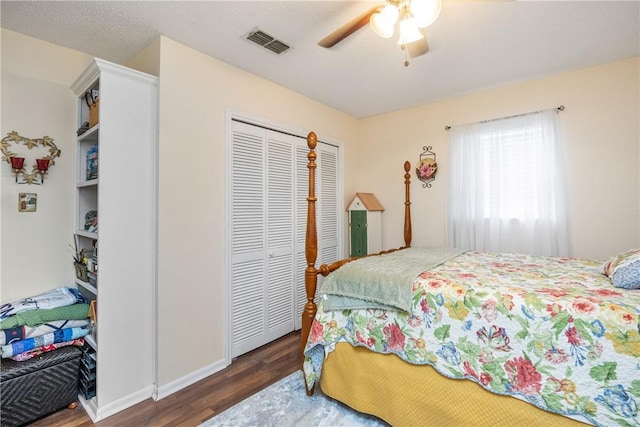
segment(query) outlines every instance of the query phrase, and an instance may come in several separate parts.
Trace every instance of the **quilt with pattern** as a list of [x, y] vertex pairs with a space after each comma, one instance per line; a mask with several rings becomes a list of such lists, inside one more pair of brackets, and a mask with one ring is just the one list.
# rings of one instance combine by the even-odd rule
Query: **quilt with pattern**
[[409, 285], [412, 289], [411, 311], [374, 308], [332, 311], [324, 309], [321, 301], [305, 350], [304, 373], [309, 388], [320, 378], [323, 358], [340, 341], [381, 353], [392, 353], [410, 363], [418, 365], [429, 364], [446, 377], [473, 380], [490, 392], [517, 397], [548, 411], [568, 415], [595, 425], [640, 426], [640, 291], [615, 288], [602, 272], [602, 261], [469, 251], [422, 273]]

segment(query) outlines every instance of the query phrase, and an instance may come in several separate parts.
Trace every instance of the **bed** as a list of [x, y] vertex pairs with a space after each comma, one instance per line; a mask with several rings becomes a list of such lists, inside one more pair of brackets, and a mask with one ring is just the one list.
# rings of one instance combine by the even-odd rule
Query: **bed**
[[[507, 425], [640, 425], [640, 291], [613, 286], [612, 279], [632, 262], [634, 268], [640, 267], [640, 250], [609, 261], [603, 271], [603, 261], [457, 250], [453, 248], [411, 248], [410, 182], [409, 163], [404, 164], [405, 196], [404, 247], [355, 260], [343, 260], [316, 268], [317, 247], [315, 205], [316, 134], [308, 135], [309, 183], [305, 283], [307, 301], [302, 316], [301, 348], [307, 393], [312, 394], [318, 382], [324, 393], [359, 411], [375, 415], [393, 425]], [[325, 276], [320, 292], [316, 296], [319, 275]], [[392, 277], [388, 271], [401, 272]]]

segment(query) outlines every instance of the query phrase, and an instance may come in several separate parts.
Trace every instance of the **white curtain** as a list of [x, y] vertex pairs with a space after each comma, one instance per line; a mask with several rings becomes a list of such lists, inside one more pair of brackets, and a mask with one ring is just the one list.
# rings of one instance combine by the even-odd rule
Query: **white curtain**
[[452, 127], [450, 133], [451, 164], [448, 214], [449, 218], [449, 245], [456, 247], [494, 252], [504, 252], [554, 256], [571, 256], [568, 218], [567, 185], [563, 149], [561, 145], [557, 111], [554, 109], [507, 118]]

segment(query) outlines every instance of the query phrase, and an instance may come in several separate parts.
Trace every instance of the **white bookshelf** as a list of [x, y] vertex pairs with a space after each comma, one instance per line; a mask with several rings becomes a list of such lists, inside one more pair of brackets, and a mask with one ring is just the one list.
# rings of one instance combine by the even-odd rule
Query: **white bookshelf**
[[[90, 398], [83, 396], [80, 400], [93, 421], [98, 421], [150, 397], [153, 391], [154, 375], [155, 254], [156, 202], [155, 175], [157, 132], [157, 81], [155, 77], [96, 58], [72, 86], [78, 100], [78, 128], [88, 120], [88, 109], [84, 96], [88, 90], [99, 90], [99, 123], [77, 136], [76, 165], [75, 232], [79, 247], [91, 252], [96, 245], [97, 280], [93, 283], [77, 279], [75, 283], [84, 295], [97, 301], [97, 319], [94, 331], [86, 340], [91, 349], [91, 356], [96, 362], [95, 396]], [[98, 177], [87, 175], [87, 154], [95, 144], [98, 148]], [[97, 230], [85, 228], [85, 215], [90, 211], [97, 211]]]

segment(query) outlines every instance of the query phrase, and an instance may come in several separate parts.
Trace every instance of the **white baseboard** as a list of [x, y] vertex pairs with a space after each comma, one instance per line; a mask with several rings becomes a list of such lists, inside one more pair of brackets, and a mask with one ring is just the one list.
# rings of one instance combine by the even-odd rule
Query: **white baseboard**
[[85, 410], [92, 420], [95, 423], [113, 415], [126, 409], [151, 397], [154, 390], [154, 386], [149, 386], [130, 394], [111, 403], [103, 406], [97, 407], [95, 403], [96, 399], [86, 400], [79, 395], [80, 401]]
[[136, 392], [115, 401], [107, 405], [97, 407], [95, 398], [88, 400], [79, 395], [80, 402], [91, 419], [95, 423], [109, 417], [151, 397], [155, 401], [160, 400], [197, 382], [227, 367], [225, 360], [220, 360], [191, 373], [170, 383], [160, 387], [154, 386], [149, 386]]
[[88, 414], [94, 424], [97, 420], [97, 407], [95, 403], [95, 398], [88, 400], [84, 399], [84, 397], [80, 395], [79, 394], [78, 398], [86, 413]]
[[200, 369], [160, 387], [156, 387], [151, 397], [156, 401], [160, 400], [199, 381], [227, 367], [225, 360], [220, 360]]

